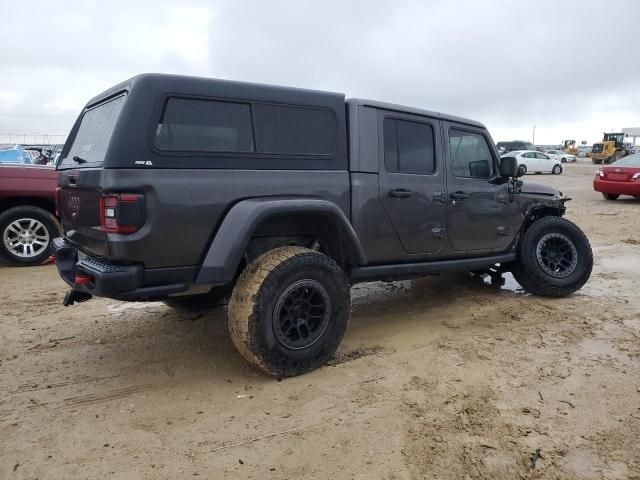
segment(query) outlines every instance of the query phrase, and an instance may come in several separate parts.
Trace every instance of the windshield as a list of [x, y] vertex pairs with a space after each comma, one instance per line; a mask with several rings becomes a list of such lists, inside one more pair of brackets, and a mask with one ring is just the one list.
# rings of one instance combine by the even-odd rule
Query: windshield
[[614, 165], [619, 166], [636, 166], [640, 167], [640, 153], [638, 154], [633, 154], [625, 157], [615, 162], [614, 161]]
[[88, 109], [82, 117], [80, 125], [69, 149], [59, 163], [60, 168], [94, 167], [102, 164], [117, 120], [122, 109], [125, 99], [125, 94]]

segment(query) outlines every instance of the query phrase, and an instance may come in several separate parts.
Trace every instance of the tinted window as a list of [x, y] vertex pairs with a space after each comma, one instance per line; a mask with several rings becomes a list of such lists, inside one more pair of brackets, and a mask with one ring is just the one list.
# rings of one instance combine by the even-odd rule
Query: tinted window
[[535, 153], [535, 154], [538, 159], [542, 159], [546, 160], [550, 159], [550, 157], [542, 153]]
[[[61, 166], [79, 168], [83, 166], [94, 166], [103, 162], [116, 122], [124, 104], [126, 96], [122, 95], [91, 108], [84, 113], [70, 149], [62, 160]], [[72, 161], [76, 156], [87, 161], [83, 163], [79, 163]]]
[[321, 109], [265, 104], [255, 104], [257, 150], [262, 153], [293, 154], [324, 155], [334, 154], [336, 139], [336, 122], [332, 111]]
[[432, 174], [435, 170], [434, 136], [432, 127], [426, 124], [389, 118], [385, 118], [383, 128], [383, 134], [385, 154], [385, 168], [391, 172], [400, 172], [424, 174]]
[[493, 174], [493, 158], [486, 140], [482, 135], [473, 133], [459, 131], [451, 129], [449, 133], [449, 143], [452, 174], [459, 177], [484, 178], [490, 178]]
[[254, 151], [250, 104], [203, 100], [176, 98], [170, 98], [167, 102], [160, 124], [157, 126], [155, 143], [158, 148], [166, 150], [218, 152], [249, 152]]

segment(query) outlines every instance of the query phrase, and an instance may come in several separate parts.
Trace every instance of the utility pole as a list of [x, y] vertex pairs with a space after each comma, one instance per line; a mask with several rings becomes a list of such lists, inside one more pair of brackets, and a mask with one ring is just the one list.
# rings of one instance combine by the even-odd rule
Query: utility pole
[[533, 127], [532, 143], [535, 147], [535, 131], [536, 127], [534, 124]]

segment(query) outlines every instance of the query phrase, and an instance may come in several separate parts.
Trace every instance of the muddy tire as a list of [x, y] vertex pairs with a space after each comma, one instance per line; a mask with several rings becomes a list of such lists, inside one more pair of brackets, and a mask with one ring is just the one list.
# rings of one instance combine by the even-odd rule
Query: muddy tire
[[293, 246], [277, 248], [264, 254], [247, 266], [240, 276], [233, 291], [229, 305], [229, 330], [233, 343], [246, 360], [268, 374], [280, 377], [299, 375], [319, 367], [332, 357], [339, 345], [347, 328], [350, 315], [350, 287], [344, 272], [332, 259], [311, 249]]
[[602, 193], [604, 199], [608, 200], [613, 201], [618, 199], [620, 195], [618, 194], [603, 193], [605, 192]]
[[560, 297], [568, 295], [581, 288], [589, 278], [593, 267], [593, 255], [588, 239], [578, 227], [568, 220], [558, 217], [543, 217], [532, 224], [526, 231], [521, 241], [518, 258], [511, 269], [515, 278], [525, 290], [536, 295], [552, 297]]
[[26, 205], [11, 208], [3, 212], [0, 216], [0, 255], [14, 265], [21, 266], [32, 266], [42, 264], [50, 255], [50, 242], [60, 234], [60, 227], [56, 218], [48, 211], [35, 206]]

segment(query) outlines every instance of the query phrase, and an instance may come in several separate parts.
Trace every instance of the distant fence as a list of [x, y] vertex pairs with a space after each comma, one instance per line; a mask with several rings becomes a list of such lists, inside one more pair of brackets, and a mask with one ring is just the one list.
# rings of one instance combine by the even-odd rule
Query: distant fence
[[67, 135], [61, 134], [22, 134], [0, 133], [0, 144], [35, 144], [44, 145], [63, 144], [67, 137]]

